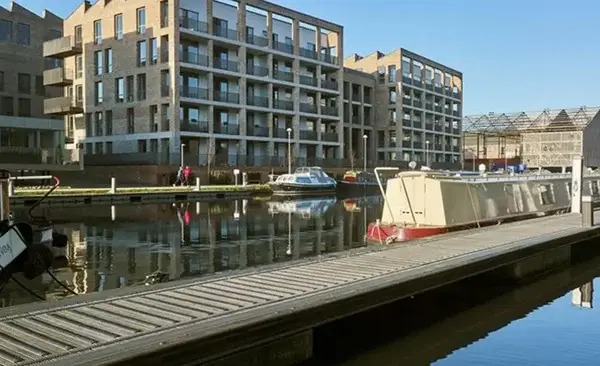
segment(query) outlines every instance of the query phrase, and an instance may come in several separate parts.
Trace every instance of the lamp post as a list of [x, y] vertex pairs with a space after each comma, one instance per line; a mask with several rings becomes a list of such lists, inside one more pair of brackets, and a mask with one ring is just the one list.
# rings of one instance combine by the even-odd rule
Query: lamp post
[[183, 167], [184, 165], [184, 151], [185, 143], [181, 143], [180, 146], [180, 166]]
[[426, 149], [426, 166], [429, 167], [429, 147], [430, 141], [428, 140], [425, 141]]
[[363, 160], [364, 164], [364, 170], [366, 173], [367, 169], [367, 141], [368, 137], [365, 133], [363, 136], [363, 152], [364, 156]]
[[286, 130], [287, 131], [288, 143], [288, 174], [291, 174], [291, 135], [292, 129], [288, 127]]

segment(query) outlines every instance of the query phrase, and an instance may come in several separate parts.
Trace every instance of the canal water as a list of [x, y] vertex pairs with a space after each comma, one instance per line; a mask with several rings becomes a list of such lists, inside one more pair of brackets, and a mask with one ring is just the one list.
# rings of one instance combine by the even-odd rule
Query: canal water
[[[225, 271], [294, 260], [363, 246], [367, 223], [380, 217], [381, 211], [381, 197], [367, 197], [338, 201], [333, 197], [280, 201], [250, 200], [230, 200], [166, 204], [55, 206], [36, 209], [35, 215], [43, 214], [52, 221], [56, 230], [67, 235], [70, 242], [65, 252], [66, 260], [59, 264], [55, 276], [79, 294], [103, 291], [128, 286], [137, 286], [181, 278], [204, 276]], [[57, 300], [70, 294], [48, 276], [44, 275], [33, 281], [27, 281], [27, 286], [40, 296]], [[33, 296], [11, 282], [0, 293], [0, 308], [35, 301]], [[18, 220], [27, 218], [27, 209], [15, 209]]]

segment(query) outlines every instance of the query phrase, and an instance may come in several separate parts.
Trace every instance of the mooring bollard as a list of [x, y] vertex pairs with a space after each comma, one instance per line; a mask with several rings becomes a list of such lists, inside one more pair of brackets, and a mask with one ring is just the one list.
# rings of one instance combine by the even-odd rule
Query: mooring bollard
[[111, 183], [110, 194], [115, 194], [116, 192], [116, 179], [115, 177], [111, 177]]
[[198, 192], [200, 191], [200, 178], [198, 177], [196, 177], [195, 188], [192, 190]]
[[586, 227], [590, 227], [594, 226], [594, 214], [593, 201], [591, 196], [583, 196], [582, 199], [582, 226]]

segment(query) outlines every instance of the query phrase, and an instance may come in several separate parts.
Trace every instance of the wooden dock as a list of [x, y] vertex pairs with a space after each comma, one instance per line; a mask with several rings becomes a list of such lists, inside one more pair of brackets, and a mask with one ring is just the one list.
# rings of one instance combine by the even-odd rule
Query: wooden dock
[[0, 365], [118, 365], [199, 364], [222, 365], [237, 364], [252, 365], [287, 364], [310, 356], [312, 351], [312, 329], [318, 325], [420, 292], [500, 267], [513, 265], [600, 235], [600, 227], [582, 227], [580, 214], [564, 214], [445, 235], [386, 248], [374, 247], [351, 253], [340, 253], [329, 257], [253, 269], [195, 280], [185, 280], [142, 288], [130, 288], [81, 296], [53, 303], [37, 303], [0, 310]]

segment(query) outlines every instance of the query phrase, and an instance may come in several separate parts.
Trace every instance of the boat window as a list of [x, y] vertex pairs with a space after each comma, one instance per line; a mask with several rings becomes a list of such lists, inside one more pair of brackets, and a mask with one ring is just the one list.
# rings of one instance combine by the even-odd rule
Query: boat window
[[547, 205], [554, 204], [555, 202], [555, 198], [553, 190], [553, 185], [551, 184], [540, 184], [539, 186], [540, 198], [542, 205]]
[[299, 183], [306, 184], [310, 184], [311, 182], [310, 178], [306, 177], [296, 177], [296, 182]]

